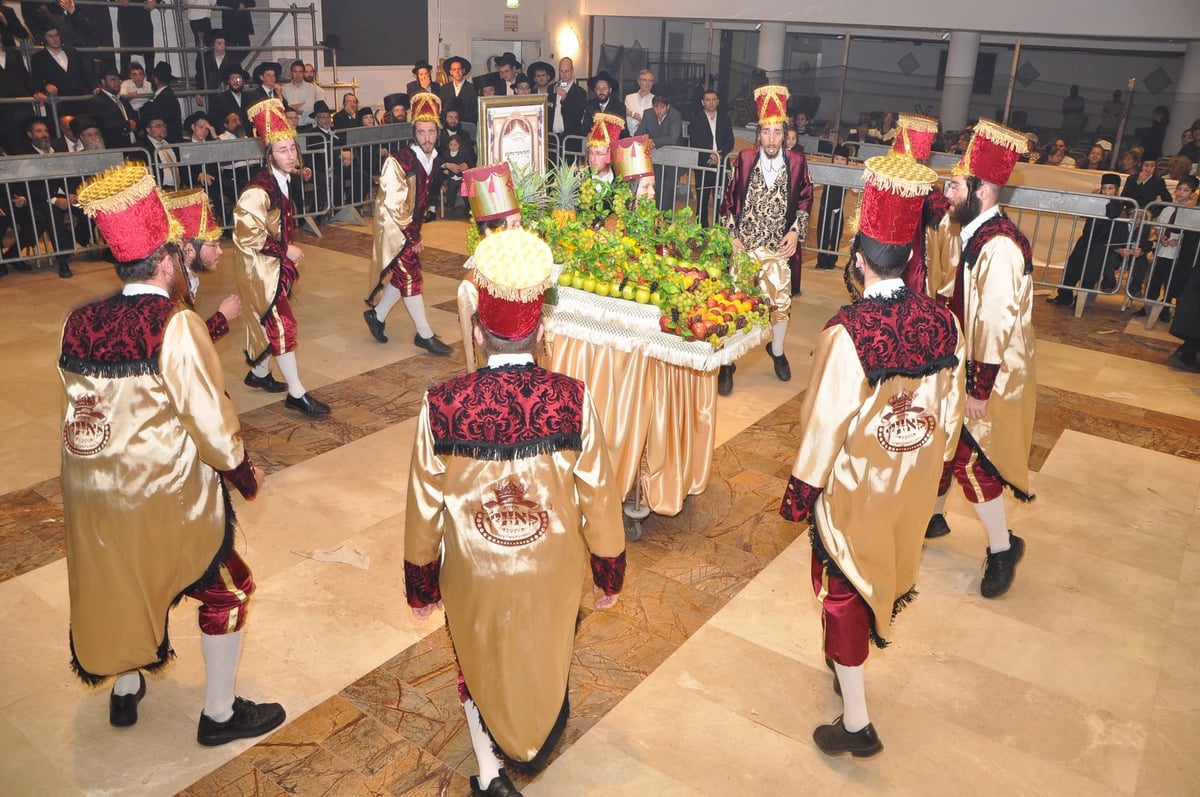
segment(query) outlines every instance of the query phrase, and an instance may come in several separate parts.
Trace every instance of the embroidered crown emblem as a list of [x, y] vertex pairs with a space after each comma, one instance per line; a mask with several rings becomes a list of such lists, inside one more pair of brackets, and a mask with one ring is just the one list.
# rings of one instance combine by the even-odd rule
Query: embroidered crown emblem
[[526, 488], [518, 482], [513, 481], [509, 481], [492, 488], [497, 503], [503, 505], [521, 503], [526, 492]]
[[111, 426], [107, 418], [98, 406], [99, 398], [94, 395], [84, 395], [74, 400], [71, 415], [63, 425], [63, 436], [64, 444], [69, 452], [77, 456], [88, 456], [96, 454], [103, 450], [109, 442], [111, 434]]
[[527, 499], [528, 486], [510, 478], [489, 487], [496, 500], [484, 502], [474, 514], [475, 527], [484, 538], [495, 544], [507, 547], [531, 544], [543, 536], [549, 524], [549, 514], [538, 502]]
[[896, 452], [906, 452], [915, 450], [927, 444], [932, 437], [937, 424], [935, 416], [923, 407], [914, 406], [915, 395], [912, 391], [903, 390], [889, 400], [889, 410], [884, 412], [876, 434], [877, 440], [885, 450]]

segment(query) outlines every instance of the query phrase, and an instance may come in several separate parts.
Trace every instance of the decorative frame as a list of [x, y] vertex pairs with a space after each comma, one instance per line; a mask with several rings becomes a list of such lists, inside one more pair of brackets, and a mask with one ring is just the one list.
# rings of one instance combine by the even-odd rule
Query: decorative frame
[[480, 165], [489, 166], [507, 160], [512, 167], [532, 165], [539, 174], [545, 174], [547, 167], [548, 139], [548, 95], [479, 96], [478, 130]]

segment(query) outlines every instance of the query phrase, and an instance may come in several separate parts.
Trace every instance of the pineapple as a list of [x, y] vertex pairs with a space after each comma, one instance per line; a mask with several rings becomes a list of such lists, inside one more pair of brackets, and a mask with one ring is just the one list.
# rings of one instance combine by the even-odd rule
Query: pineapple
[[554, 208], [552, 212], [552, 218], [558, 227], [562, 228], [575, 219], [579, 201], [580, 186], [582, 181], [582, 173], [574, 166], [563, 160], [554, 168], [551, 174], [551, 180], [555, 187]]
[[553, 201], [548, 192], [547, 178], [531, 167], [516, 167], [511, 170], [515, 193], [522, 212], [522, 216], [530, 226], [534, 226], [536, 222], [547, 214]]

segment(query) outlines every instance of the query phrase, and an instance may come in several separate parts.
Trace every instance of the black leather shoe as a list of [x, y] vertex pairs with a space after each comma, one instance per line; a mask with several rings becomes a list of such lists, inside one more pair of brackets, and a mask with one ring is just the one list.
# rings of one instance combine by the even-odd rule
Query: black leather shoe
[[423, 338], [418, 334], [414, 336], [414, 345], [427, 351], [436, 356], [448, 356], [451, 352], [451, 348], [442, 342], [434, 335], [428, 338]]
[[882, 752], [883, 746], [871, 723], [855, 733], [848, 732], [844, 727], [842, 717], [838, 716], [831, 724], [818, 726], [813, 733], [813, 739], [820, 750], [828, 755], [836, 755], [849, 752], [853, 757], [870, 757]]
[[835, 665], [832, 659], [825, 657], [825, 663], [827, 667], [833, 674], [834, 679], [833, 684], [834, 691], [836, 695], [841, 696], [842, 692]]
[[110, 694], [110, 725], [117, 727], [126, 727], [134, 725], [138, 720], [138, 705], [146, 692], [146, 681], [140, 671], [138, 672], [140, 684], [138, 690], [135, 694], [123, 695]]
[[363, 316], [369, 330], [374, 339], [381, 343], [387, 343], [389, 338], [384, 334], [385, 322], [379, 319], [373, 308], [364, 311]]
[[772, 349], [772, 344], [768, 343], [766, 349], [773, 362], [775, 374], [779, 380], [785, 382], [790, 381], [791, 377], [790, 365], [785, 355], [774, 355]]
[[1058, 295], [1047, 298], [1047, 303], [1053, 305], [1064, 307], [1071, 307], [1074, 303], [1072, 296], [1060, 293]]
[[1172, 367], [1181, 370], [1189, 371], [1195, 373], [1200, 373], [1200, 364], [1194, 359], [1189, 361], [1184, 358], [1182, 352], [1177, 350], [1168, 357], [1168, 364]]
[[28, 273], [34, 271], [34, 267], [29, 261], [20, 260], [12, 264], [17, 271]]
[[949, 534], [951, 530], [943, 514], [941, 513], [936, 513], [931, 516], [924, 535], [926, 539], [932, 539], [944, 536]]
[[271, 373], [259, 378], [252, 372], [248, 372], [244, 380], [244, 384], [250, 387], [261, 389], [270, 393], [278, 393], [283, 392], [287, 389], [286, 384], [275, 379]]
[[473, 797], [523, 797], [502, 769], [497, 777], [492, 780], [486, 789], [481, 789], [478, 776], [470, 776], [470, 782]]
[[287, 715], [279, 703], [268, 703], [258, 704], [236, 696], [233, 705], [233, 715], [226, 722], [216, 722], [202, 713], [198, 725], [197, 740], [201, 745], [215, 746], [239, 739], [257, 737], [269, 732], [283, 723]]
[[1023, 556], [1025, 545], [1023, 539], [1013, 534], [1010, 529], [1009, 534], [1010, 546], [1008, 550], [997, 553], [988, 551], [985, 569], [980, 588], [981, 595], [986, 598], [996, 598], [1008, 591], [1014, 578], [1016, 566]]
[[733, 376], [736, 369], [736, 365], [728, 365], [719, 367], [717, 382], [717, 388], [719, 396], [726, 396], [730, 395], [733, 389]]
[[60, 262], [58, 265], [58, 276], [65, 279], [74, 277], [73, 273], [70, 268], [68, 263], [64, 262]]
[[298, 398], [287, 396], [285, 400], [285, 406], [295, 409], [312, 416], [319, 416], [328, 414], [330, 410], [329, 406], [323, 402], [313, 397], [310, 392], [306, 392], [305, 394]]

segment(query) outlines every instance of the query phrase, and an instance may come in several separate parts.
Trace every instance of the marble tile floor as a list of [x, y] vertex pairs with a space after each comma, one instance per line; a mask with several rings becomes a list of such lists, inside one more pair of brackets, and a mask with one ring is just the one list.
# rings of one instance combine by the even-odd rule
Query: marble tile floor
[[[1048, 307], [1036, 309], [1042, 383], [1034, 456], [1036, 503], [1010, 507], [1013, 527], [1031, 542], [1016, 588], [1001, 601], [983, 601], [977, 592], [984, 537], [969, 507], [957, 497], [949, 506], [954, 533], [927, 548], [919, 598], [900, 620], [894, 645], [867, 665], [872, 712], [888, 751], [870, 763], [824, 759], [809, 741], [812, 726], [839, 713], [820, 654], [819, 615], [807, 579], [807, 541], [775, 513], [796, 444], [795, 419], [812, 342], [842, 297], [839, 277], [809, 270], [789, 339], [795, 379], [779, 384], [761, 352], [746, 358], [733, 397], [720, 400], [712, 485], [676, 518], [651, 518], [642, 541], [630, 545], [629, 587], [614, 611], [583, 608], [572, 680], [572, 720], [554, 763], [525, 787], [527, 794], [763, 794], [823, 783], [851, 793], [1195, 794], [1200, 788], [1196, 612], [1200, 605], [1200, 404], [1195, 377], [1161, 367], [1171, 343], [1133, 332], [1118, 312], [1100, 303], [1080, 320]], [[171, 628], [179, 660], [151, 685], [138, 727], [123, 732], [106, 725], [106, 691], [88, 692], [66, 669], [66, 583], [57, 482], [57, 333], [67, 308], [116, 288], [109, 266], [82, 264], [71, 282], [40, 274], [0, 280], [11, 313], [0, 324], [0, 350], [12, 379], [0, 386], [6, 442], [0, 468], [0, 608], [9, 642], [0, 660], [0, 783], [12, 794], [466, 794], [473, 763], [457, 701], [448, 639], [439, 619], [416, 622], [404, 606], [401, 573], [405, 480], [414, 416], [424, 388], [461, 368], [461, 355], [438, 361], [407, 344], [412, 325], [398, 312], [385, 347], [372, 342], [360, 320], [370, 229], [331, 224], [311, 246], [299, 299], [302, 373], [310, 389], [335, 407], [332, 421], [310, 422], [242, 383], [239, 325], [220, 349], [250, 448], [272, 475], [260, 501], [238, 504], [246, 554], [260, 583], [238, 681], [241, 694], [285, 702], [290, 722], [267, 739], [208, 750], [194, 744], [194, 722], [204, 687], [192, 607], [178, 608]], [[461, 222], [427, 225], [427, 290], [431, 321], [446, 342], [458, 340], [452, 300], [463, 254]], [[203, 285], [201, 307], [215, 305], [233, 282], [224, 270]]]

